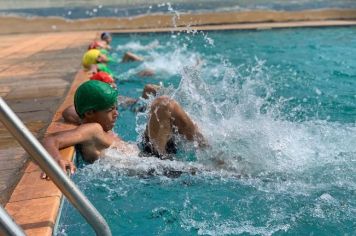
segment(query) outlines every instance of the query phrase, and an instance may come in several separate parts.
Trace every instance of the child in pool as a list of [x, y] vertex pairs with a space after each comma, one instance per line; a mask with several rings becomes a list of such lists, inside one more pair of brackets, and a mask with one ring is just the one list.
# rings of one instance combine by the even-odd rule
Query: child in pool
[[[126, 109], [130, 107], [132, 111], [137, 112], [142, 112], [144, 111], [146, 107], [140, 106], [134, 106], [139, 103], [139, 99], [135, 99], [130, 97], [120, 96], [118, 96], [118, 105]], [[81, 124], [81, 120], [76, 111], [74, 106], [72, 105], [63, 110], [62, 115], [63, 118], [66, 122], [74, 124], [79, 125]], [[97, 72], [91, 76], [90, 80], [96, 80], [101, 81], [107, 83], [116, 90], [116, 86], [117, 87], [114, 80], [108, 73], [104, 72]], [[144, 99], [148, 99], [150, 95], [151, 96], [156, 96], [157, 92], [160, 88], [160, 86], [151, 84], [146, 84], [142, 93], [142, 98]]]
[[109, 61], [108, 57], [104, 54], [99, 51], [101, 50], [95, 49], [90, 49], [83, 55], [82, 62], [83, 67], [87, 70], [91, 70], [93, 65], [98, 65], [96, 64], [102, 63], [104, 64], [109, 62]]
[[[62, 159], [59, 149], [80, 144], [85, 161], [92, 162], [98, 159], [103, 151], [113, 145], [117, 147], [124, 152], [132, 152], [132, 146], [120, 139], [121, 138], [112, 132], [115, 122], [118, 117], [117, 102], [118, 92], [108, 84], [100, 81], [91, 80], [82, 84], [76, 91], [74, 98], [75, 109], [81, 120], [81, 125], [72, 130], [59, 132], [45, 137], [42, 144], [65, 172], [68, 168], [73, 174], [76, 168], [73, 163]], [[177, 102], [164, 95], [155, 99], [150, 107], [149, 118], [145, 133], [144, 143], [142, 143], [143, 151], [148, 152], [161, 158], [166, 157], [171, 149], [168, 145], [172, 143], [172, 138], [174, 134], [178, 134], [190, 141], [196, 141], [201, 148], [206, 144], [204, 139], [198, 128]], [[44, 173], [41, 178], [47, 178]]]
[[104, 32], [100, 35], [100, 39], [102, 39], [98, 42], [102, 45], [102, 48], [107, 50], [111, 50], [111, 46], [110, 45], [112, 41], [112, 37], [110, 33], [106, 32]]
[[[101, 40], [94, 44], [102, 49], [108, 50], [108, 51], [112, 49], [110, 45], [112, 41], [112, 37], [110, 33], [106, 32], [103, 32], [100, 36], [100, 38]], [[141, 61], [143, 61], [143, 58], [131, 52], [126, 52], [123, 57], [122, 60], [122, 62]]]

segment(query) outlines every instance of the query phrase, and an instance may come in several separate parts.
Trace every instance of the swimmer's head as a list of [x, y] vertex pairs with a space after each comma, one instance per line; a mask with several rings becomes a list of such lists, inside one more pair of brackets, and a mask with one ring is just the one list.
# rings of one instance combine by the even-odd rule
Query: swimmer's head
[[90, 80], [96, 80], [104, 82], [110, 84], [113, 88], [113, 84], [115, 89], [116, 88], [114, 79], [107, 73], [102, 71], [100, 71], [98, 72], [93, 74], [90, 78]]
[[100, 50], [96, 49], [90, 49], [83, 55], [82, 62], [83, 67], [87, 69], [91, 69], [89, 68], [94, 64], [96, 64], [104, 62], [104, 63], [108, 61], [106, 55], [102, 54]]
[[110, 86], [109, 84], [96, 80], [87, 81], [80, 85], [76, 91], [74, 98], [74, 103], [75, 109], [77, 113], [80, 118], [84, 118], [86, 113], [89, 112], [104, 111], [112, 107], [116, 106], [117, 102], [118, 91]]
[[102, 63], [98, 63], [96, 66], [98, 67], [96, 67], [98, 72], [99, 71], [100, 71], [108, 73], [109, 75], [113, 77], [113, 73], [107, 65]]
[[92, 50], [88, 50], [83, 56], [82, 60], [82, 64], [85, 68], [89, 69], [91, 65], [99, 63], [97, 61], [97, 60], [101, 54], [99, 50], [95, 49], [90, 49]]
[[89, 44], [88, 49], [88, 50], [93, 49], [99, 49], [103, 48], [103, 47], [102, 43], [97, 41], [93, 41], [93, 42]]
[[101, 35], [101, 40], [106, 41], [109, 45], [111, 43], [112, 39], [112, 38], [111, 34], [107, 32], [103, 32]]

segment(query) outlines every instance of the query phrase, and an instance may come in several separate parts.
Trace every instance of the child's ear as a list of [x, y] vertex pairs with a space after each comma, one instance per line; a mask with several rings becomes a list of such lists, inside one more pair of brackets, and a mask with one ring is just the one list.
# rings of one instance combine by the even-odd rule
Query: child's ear
[[103, 62], [107, 62], [108, 59], [107, 58], [105, 55], [101, 55], [97, 58], [97, 62], [102, 63]]
[[84, 117], [88, 117], [89, 118], [93, 117], [94, 113], [94, 111], [90, 110], [92, 111], [88, 111], [84, 113]]

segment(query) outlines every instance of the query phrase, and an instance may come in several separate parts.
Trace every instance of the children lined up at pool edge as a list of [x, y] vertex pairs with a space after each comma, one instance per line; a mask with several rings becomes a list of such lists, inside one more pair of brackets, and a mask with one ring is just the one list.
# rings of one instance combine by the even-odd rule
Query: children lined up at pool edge
[[[63, 160], [59, 150], [67, 147], [76, 145], [82, 154], [84, 161], [91, 163], [98, 159], [104, 150], [110, 147], [114, 147], [118, 150], [127, 155], [155, 156], [162, 159], [171, 158], [171, 155], [177, 152], [175, 136], [179, 135], [190, 141], [196, 141], [200, 148], [207, 146], [207, 142], [196, 125], [180, 105], [174, 100], [166, 96], [160, 96], [155, 98], [151, 104], [149, 112], [149, 118], [142, 138], [142, 142], [136, 145], [130, 144], [124, 141], [112, 131], [116, 121], [119, 117], [118, 106], [122, 101], [126, 99], [126, 103], [135, 103], [135, 99], [129, 99], [118, 96], [116, 85], [111, 72], [107, 65], [110, 61], [110, 57], [108, 51], [111, 49], [110, 44], [112, 39], [109, 33], [105, 32], [101, 34], [100, 40], [94, 42], [89, 45], [88, 51], [84, 54], [82, 62], [84, 69], [90, 74], [90, 79], [79, 86], [74, 95], [74, 105], [67, 108], [63, 113], [65, 121], [74, 123], [79, 126], [71, 130], [58, 132], [47, 136], [43, 139], [43, 144], [46, 149], [64, 171], [68, 169], [73, 174], [76, 169], [75, 165], [70, 161]], [[158, 86], [153, 85], [146, 85], [142, 95], [142, 99], [147, 99], [150, 94], [156, 97]], [[122, 62], [142, 60], [142, 58], [129, 52], [123, 56]], [[46, 174], [42, 173], [42, 178], [47, 178]]]

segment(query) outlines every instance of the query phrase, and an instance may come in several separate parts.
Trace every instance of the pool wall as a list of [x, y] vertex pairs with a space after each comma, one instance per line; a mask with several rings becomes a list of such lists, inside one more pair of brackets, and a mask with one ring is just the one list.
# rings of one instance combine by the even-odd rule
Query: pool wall
[[[5, 208], [14, 219], [25, 231], [26, 235], [52, 235], [53, 230], [57, 217], [61, 199], [63, 195], [60, 190], [56, 187], [52, 181], [47, 181], [40, 179], [41, 170], [34, 162], [30, 161], [24, 172], [24, 174], [17, 185], [8, 202]], [[54, 115], [52, 121], [47, 130], [46, 134], [50, 134], [56, 132], [75, 128], [75, 125], [64, 123], [62, 119], [62, 111], [67, 107], [73, 103], [73, 97], [77, 87], [83, 82], [89, 79], [86, 72], [82, 71], [79, 71], [76, 76], [68, 93], [64, 101]], [[72, 160], [74, 153], [74, 146], [61, 150], [61, 156], [67, 160]]]
[[38, 32], [44, 32], [98, 30], [128, 30], [135, 31], [135, 30], [168, 28], [192, 26], [196, 27], [220, 25], [245, 24], [282, 22], [287, 23], [311, 21], [329, 21], [336, 20], [349, 21], [356, 20], [356, 9], [323, 9], [321, 10], [289, 11], [243, 11], [231, 12], [191, 13], [155, 14], [122, 18], [102, 17], [87, 19], [70, 20], [58, 17], [33, 17], [29, 18], [16, 16], [0, 16], [2, 24], [0, 26], [0, 34]]

